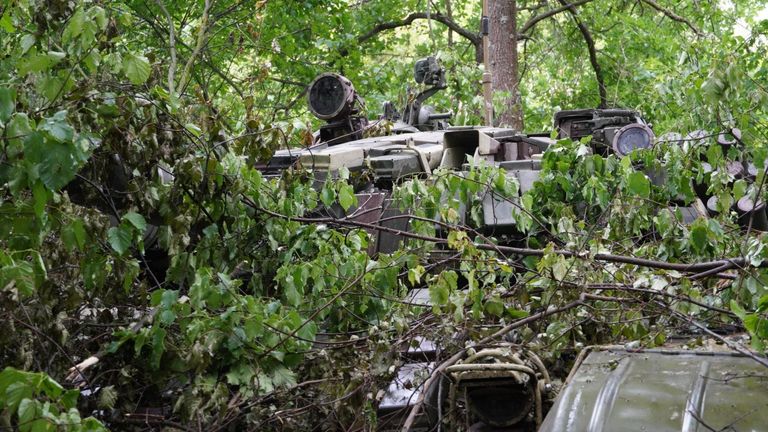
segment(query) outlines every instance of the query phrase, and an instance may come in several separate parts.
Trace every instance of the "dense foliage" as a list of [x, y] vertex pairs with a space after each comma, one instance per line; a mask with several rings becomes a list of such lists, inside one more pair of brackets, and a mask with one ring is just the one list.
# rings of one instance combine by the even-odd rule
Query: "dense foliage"
[[[422, 1], [83, 1], [79, 2], [19, 0], [0, 5], [0, 367], [0, 426], [24, 430], [93, 430], [134, 428], [308, 430], [321, 418], [325, 429], [361, 429], [375, 422], [376, 394], [398, 363], [398, 350], [419, 335], [430, 335], [450, 352], [528, 314], [574, 305], [521, 330], [518, 336], [553, 364], [582, 344], [635, 341], [650, 347], [663, 343], [669, 334], [701, 325], [744, 327], [759, 351], [767, 341], [766, 237], [740, 229], [727, 204], [746, 195], [764, 197], [765, 119], [768, 106], [765, 22], [744, 21], [751, 31], [746, 37], [733, 34], [739, 17], [750, 16], [759, 2], [709, 3], [686, 1], [671, 5], [701, 32], [701, 36], [640, 1], [589, 2], [578, 10], [596, 34], [611, 102], [644, 111], [660, 130], [742, 128], [745, 147], [724, 153], [708, 139], [701, 145], [662, 145], [633, 159], [589, 154], [586, 143], [563, 141], [544, 156], [542, 181], [523, 197], [517, 217], [526, 245], [505, 248], [474, 231], [483, 193], [514, 197], [519, 186], [496, 169], [476, 165], [466, 177], [443, 171], [431, 179], [405, 182], [394, 192], [403, 208], [414, 208], [413, 237], [396, 253], [369, 257], [370, 231], [346, 219], [316, 216], [328, 207], [356, 208], [355, 181], [346, 174], [315, 189], [310, 173], [296, 170], [268, 179], [252, 167], [279, 147], [307, 143], [313, 126], [303, 107], [303, 92], [314, 75], [331, 68], [349, 76], [366, 99], [371, 118], [382, 100], [403, 98], [413, 59], [437, 51], [448, 68], [449, 89], [433, 103], [455, 109], [457, 124], [481, 121], [475, 45], [438, 23], [422, 20], [360, 40], [379, 25], [424, 9]], [[554, 109], [596, 105], [595, 92], [583, 46], [567, 15], [558, 14], [537, 24], [524, 42], [523, 98], [527, 122], [532, 129], [547, 128]], [[668, 203], [690, 203], [696, 183], [708, 188], [724, 209], [718, 217], [684, 225]], [[451, 21], [475, 33], [479, 1], [453, 0]], [[734, 179], [725, 167], [729, 160], [754, 160], [760, 171], [753, 182]], [[403, 300], [411, 287], [428, 287], [434, 309], [427, 311]], [[668, 176], [662, 187], [652, 183], [644, 173], [663, 168]], [[539, 13], [539, 2], [520, 2], [522, 18]], [[100, 360], [80, 373], [69, 369], [93, 355]], [[447, 2], [431, 2], [430, 13], [447, 15]], [[699, 263], [694, 272], [657, 263]], [[715, 167], [712, 175], [701, 168], [701, 159]], [[468, 208], [468, 221], [459, 220], [461, 206]]]

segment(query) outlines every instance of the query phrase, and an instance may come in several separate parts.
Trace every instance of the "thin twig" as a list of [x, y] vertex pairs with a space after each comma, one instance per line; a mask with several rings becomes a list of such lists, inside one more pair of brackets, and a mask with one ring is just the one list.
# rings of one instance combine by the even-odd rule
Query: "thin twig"
[[519, 34], [523, 34], [529, 31], [539, 22], [569, 9], [573, 7], [577, 7], [590, 2], [594, 0], [579, 0], [548, 11], [535, 16], [531, 18], [522, 26], [518, 32]]
[[167, 19], [169, 31], [169, 41], [170, 57], [171, 61], [168, 70], [168, 83], [169, 93], [172, 100], [175, 96], [175, 73], [177, 65], [177, 57], [175, 42], [175, 26], [172, 17], [161, 0], [155, 0], [157, 4]]
[[208, 27], [208, 15], [213, 0], [205, 0], [205, 4], [199, 27], [197, 41], [196, 45], [190, 57], [187, 61], [180, 77], [178, 86], [179, 92], [184, 92], [190, 77], [192, 68], [196, 59], [200, 53], [206, 42]]
[[[541, 249], [524, 248], [477, 243], [473, 246], [482, 250], [500, 251], [511, 254], [526, 256], [543, 256], [549, 253], [570, 258], [578, 258], [633, 265], [637, 266], [685, 272], [700, 272], [721, 267], [725, 264], [730, 263], [736, 266], [745, 266], [749, 263], [743, 258], [733, 258], [697, 263], [675, 263], [628, 256], [602, 253], [591, 255], [584, 253], [579, 253], [569, 250], [556, 249], [549, 251]], [[258, 206], [248, 198], [242, 198], [245, 204], [256, 210], [272, 216], [303, 223], [323, 223], [341, 226], [348, 226], [388, 232], [402, 237], [442, 244], [446, 244], [448, 240], [435, 237], [423, 235], [375, 224], [352, 220], [327, 217], [322, 218], [290, 217]], [[756, 267], [768, 267], [768, 262], [764, 262]]]
[[660, 5], [654, 0], [640, 0], [649, 5], [653, 8], [662, 13], [669, 18], [673, 20], [678, 22], [683, 23], [689, 27], [698, 36], [704, 36], [704, 33], [702, 32], [687, 19], [676, 14], [670, 10]]

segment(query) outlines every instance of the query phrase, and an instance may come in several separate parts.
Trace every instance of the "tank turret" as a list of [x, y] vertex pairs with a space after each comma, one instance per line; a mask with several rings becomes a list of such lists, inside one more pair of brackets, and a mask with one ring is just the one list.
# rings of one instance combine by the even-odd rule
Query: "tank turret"
[[[502, 236], [520, 234], [515, 222], [521, 196], [532, 189], [540, 174], [542, 153], [558, 139], [569, 138], [576, 140], [591, 136], [591, 149], [595, 154], [624, 156], [637, 149], [650, 148], [655, 144], [655, 136], [649, 124], [635, 111], [620, 109], [586, 109], [559, 111], [554, 116], [553, 132], [527, 134], [513, 129], [482, 126], [448, 126], [449, 113], [436, 113], [435, 109], [424, 104], [428, 98], [445, 88], [445, 71], [435, 57], [427, 57], [416, 62], [413, 79], [421, 88], [408, 87], [408, 103], [398, 111], [391, 102], [385, 104], [382, 119], [395, 122], [391, 135], [364, 138], [363, 133], [370, 122], [361, 115], [364, 103], [348, 79], [336, 73], [322, 73], [310, 85], [308, 91], [309, 110], [318, 118], [326, 122], [316, 135], [315, 143], [307, 148], [279, 150], [269, 162], [258, 166], [266, 176], [277, 176], [287, 169], [298, 167], [312, 171], [318, 190], [327, 179], [337, 177], [342, 168], [352, 174], [359, 202], [379, 206], [382, 210], [350, 209], [351, 214], [358, 211], [371, 219], [389, 212], [386, 216], [394, 216], [395, 210], [388, 207], [393, 186], [412, 177], [426, 177], [439, 168], [461, 172], [469, 170], [470, 162], [482, 162], [505, 169], [506, 176], [515, 178], [519, 185], [517, 197], [502, 197], [489, 190], [483, 196], [483, 224], [472, 228], [489, 234]], [[386, 233], [370, 233], [379, 239], [371, 252], [391, 252], [397, 248], [399, 240]], [[702, 202], [700, 206], [680, 205], [688, 222], [707, 214]], [[399, 229], [408, 231], [406, 218]]]

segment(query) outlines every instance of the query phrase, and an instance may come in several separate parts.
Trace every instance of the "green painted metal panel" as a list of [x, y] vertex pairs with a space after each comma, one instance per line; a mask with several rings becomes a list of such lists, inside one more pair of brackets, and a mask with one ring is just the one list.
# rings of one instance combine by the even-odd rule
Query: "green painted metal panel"
[[724, 352], [648, 350], [644, 351], [630, 351], [619, 349], [597, 349], [587, 355], [583, 362], [577, 366], [546, 417], [540, 432], [670, 431], [697, 432], [711, 431], [768, 431], [768, 370], [750, 358]]

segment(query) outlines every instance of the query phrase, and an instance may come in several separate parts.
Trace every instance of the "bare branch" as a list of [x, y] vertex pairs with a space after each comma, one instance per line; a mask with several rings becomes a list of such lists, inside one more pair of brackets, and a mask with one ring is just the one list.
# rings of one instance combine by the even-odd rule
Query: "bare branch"
[[565, 11], [570, 8], [580, 6], [590, 2], [594, 0], [579, 0], [568, 4], [564, 5], [558, 8], [556, 8], [535, 16], [529, 19], [518, 32], [519, 34], [523, 34], [529, 31], [539, 22], [545, 19]]
[[518, 7], [518, 11], [534, 11], [542, 8], [548, 6], [548, 2], [545, 0], [531, 6], [528, 6]]
[[662, 13], [666, 16], [672, 20], [682, 23], [686, 24], [691, 30], [699, 36], [704, 36], [704, 33], [702, 32], [688, 20], [676, 14], [670, 10], [660, 5], [654, 0], [641, 0], [642, 2], [647, 4], [658, 11]]
[[196, 59], [204, 47], [208, 34], [207, 34], [209, 27], [209, 11], [213, 0], [205, 0], [205, 4], [202, 16], [200, 21], [200, 25], [197, 39], [197, 43], [190, 57], [187, 61], [180, 77], [178, 88], [180, 92], [183, 92], [187, 84], [188, 84], [192, 68]]
[[760, 355], [758, 355], [745, 348], [741, 345], [730, 340], [718, 334], [710, 329], [705, 325], [699, 322], [695, 319], [670, 308], [669, 311], [676, 317], [685, 322], [698, 328], [705, 333], [721, 342], [731, 349], [754, 360], [763, 366], [768, 367], [768, 359]]
[[307, 88], [309, 84], [307, 83], [297, 81], [278, 77], [269, 77], [268, 79], [276, 82], [288, 85], [296, 86], [302, 88]]
[[177, 65], [177, 58], [175, 42], [175, 28], [173, 20], [170, 14], [161, 0], [156, 0], [156, 3], [160, 8], [167, 20], [169, 29], [169, 45], [171, 61], [168, 71], [168, 87], [171, 98], [175, 98], [175, 73]]
[[[207, 59], [205, 55], [199, 59], [218, 76], [230, 86], [241, 98], [246, 98], [243, 92], [236, 83], [215, 65], [212, 60]], [[139, 9], [133, 8], [132, 12], [150, 27], [155, 34], [162, 38], [166, 33], [163, 27], [159, 23], [154, 20], [154, 16], [150, 17], [143, 14]], [[192, 51], [191, 47], [186, 44], [180, 39], [174, 41], [178, 46], [188, 51]], [[178, 85], [176, 88], [180, 88]]]
[[[565, 249], [557, 249], [551, 250], [515, 247], [484, 243], [475, 243], [474, 245], [477, 249], [493, 251], [524, 256], [543, 256], [549, 253], [563, 256], [567, 258], [577, 258], [602, 262], [610, 262], [667, 270], [671, 270], [689, 273], [697, 273], [716, 268], [721, 269], [724, 265], [729, 263], [735, 267], [748, 266], [748, 261], [744, 258], [738, 257], [695, 263], [675, 263], [621, 255], [602, 253], [591, 255]], [[254, 202], [247, 198], [243, 197], [242, 202], [255, 210], [268, 215], [302, 223], [320, 223], [342, 227], [352, 227], [391, 233], [404, 238], [408, 238], [443, 244], [448, 242], [444, 239], [405, 231], [374, 223], [364, 222], [348, 218], [320, 217], [291, 217], [260, 207]], [[768, 268], [768, 260], [755, 267]]]
[[415, 12], [410, 14], [401, 20], [380, 23], [376, 25], [369, 31], [359, 36], [356, 40], [360, 43], [364, 42], [375, 37], [382, 32], [410, 25], [416, 20], [421, 19], [430, 19], [443, 24], [451, 30], [455, 32], [470, 41], [473, 45], [478, 46], [481, 44], [481, 36], [477, 33], [464, 28], [449, 17], [440, 13], [433, 13], [429, 14], [422, 12]]
[[599, 108], [606, 108], [607, 104], [607, 97], [603, 74], [599, 63], [597, 59], [595, 44], [590, 32], [586, 25], [579, 19], [575, 6], [566, 4], [565, 0], [559, 0], [562, 5], [570, 12], [575, 23], [579, 29], [587, 45], [591, 64], [595, 74], [598, 85], [599, 99], [600, 97]]

